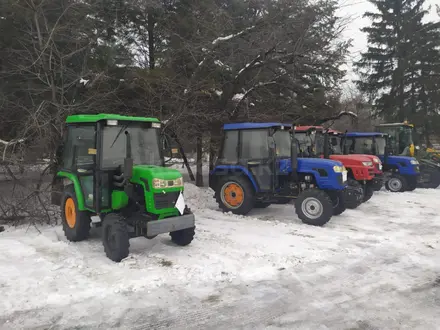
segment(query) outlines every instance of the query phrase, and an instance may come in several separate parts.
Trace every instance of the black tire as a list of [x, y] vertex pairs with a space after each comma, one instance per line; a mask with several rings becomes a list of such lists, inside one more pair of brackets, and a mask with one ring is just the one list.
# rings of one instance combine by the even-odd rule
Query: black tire
[[[220, 179], [216, 191], [216, 200], [220, 208], [225, 212], [231, 212], [234, 214], [245, 215], [251, 211], [254, 206], [255, 202], [255, 195], [254, 188], [246, 177], [240, 176], [229, 176]], [[241, 192], [243, 194], [242, 199], [240, 205], [232, 205], [227, 203], [226, 198], [227, 193], [226, 189], [234, 185], [238, 189], [235, 196], [238, 197]], [[232, 192], [230, 196], [233, 199], [235, 199]]]
[[370, 200], [373, 195], [375, 190], [374, 189], [369, 183], [368, 183], [363, 186], [364, 194], [363, 202], [366, 202]]
[[63, 193], [60, 206], [61, 212], [62, 225], [65, 236], [69, 241], [76, 242], [82, 241], [88, 238], [90, 230], [90, 225], [91, 221], [89, 213], [85, 211], [78, 211], [78, 205], [77, 198], [75, 192], [74, 187], [72, 184], [65, 187]]
[[[439, 187], [440, 185], [440, 174], [438, 170], [430, 170], [432, 169], [425, 170], [425, 169], [422, 171], [429, 173], [429, 180], [428, 182], [424, 182], [420, 184], [419, 184], [416, 186], [420, 188], [431, 189], [435, 189]], [[422, 175], [424, 174], [423, 172]]]
[[407, 191], [413, 191], [417, 188], [418, 184], [418, 182], [417, 177], [410, 177], [412, 178], [407, 178]]
[[119, 262], [125, 258], [129, 255], [129, 235], [127, 227], [125, 220], [121, 215], [114, 213], [110, 213], [105, 216], [102, 227], [102, 237], [104, 248], [106, 254], [109, 259], [115, 262]]
[[[345, 200], [345, 204], [346, 208], [351, 209], [355, 209], [361, 205], [363, 201], [363, 196], [364, 193], [362, 185], [357, 181], [353, 179], [349, 178], [347, 181], [348, 186], [349, 187], [345, 188], [351, 190], [350, 194], [362, 194], [362, 197], [362, 198], [358, 199], [347, 197]], [[361, 197], [361, 196], [358, 195], [358, 197]]]
[[[295, 208], [297, 216], [301, 219], [303, 223], [310, 225], [317, 226], [322, 226], [328, 222], [333, 215], [333, 208], [332, 201], [328, 194], [322, 190], [316, 189], [307, 189], [299, 194], [298, 198], [295, 201]], [[314, 211], [317, 207], [322, 208], [318, 211]]]
[[180, 246], [184, 246], [188, 245], [193, 241], [195, 234], [195, 227], [190, 227], [192, 228], [188, 228], [181, 230], [173, 232], [170, 232], [171, 240], [176, 244]]
[[260, 209], [266, 208], [271, 205], [271, 203], [259, 201], [256, 201], [254, 205], [254, 208], [262, 208]]
[[407, 190], [408, 188], [408, 184], [406, 178], [401, 175], [397, 174], [393, 174], [385, 183], [385, 187], [388, 191], [393, 192], [403, 192]]
[[337, 216], [338, 215], [342, 214], [346, 209], [346, 201], [345, 203], [343, 192], [339, 191], [327, 191], [327, 193], [330, 197], [332, 202], [333, 210], [333, 215]]

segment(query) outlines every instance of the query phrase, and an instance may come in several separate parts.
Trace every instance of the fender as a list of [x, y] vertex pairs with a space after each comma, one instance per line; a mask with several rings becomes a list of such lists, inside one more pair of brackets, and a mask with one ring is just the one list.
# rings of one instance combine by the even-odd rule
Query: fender
[[[236, 165], [217, 165], [210, 173], [210, 177], [215, 176], [219, 177], [220, 176], [227, 173], [232, 172], [241, 173], [245, 175], [249, 179], [253, 186], [256, 192], [259, 192], [259, 189], [255, 179], [251, 172], [246, 168], [244, 166]], [[211, 181], [213, 180], [210, 180], [210, 187], [211, 185]], [[210, 188], [214, 189], [213, 187]]]
[[57, 177], [61, 178], [65, 178], [69, 180], [73, 183], [79, 211], [84, 211], [89, 210], [85, 207], [84, 198], [84, 197], [78, 177], [72, 173], [67, 172], [63, 171], [59, 171], [58, 173], [57, 171]]

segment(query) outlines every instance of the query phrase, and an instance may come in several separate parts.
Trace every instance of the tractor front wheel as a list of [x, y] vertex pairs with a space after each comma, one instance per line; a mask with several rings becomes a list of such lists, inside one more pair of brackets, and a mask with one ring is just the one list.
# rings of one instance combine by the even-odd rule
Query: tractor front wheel
[[385, 184], [385, 187], [388, 191], [393, 192], [403, 192], [407, 190], [408, 184], [406, 178], [401, 175], [397, 174], [393, 174]]
[[195, 227], [193, 227], [184, 229], [178, 231], [170, 232], [171, 240], [176, 244], [180, 246], [184, 246], [188, 245], [193, 241], [195, 234]]
[[119, 262], [125, 258], [129, 255], [129, 236], [128, 232], [127, 225], [124, 218], [120, 215], [115, 213], [110, 213], [105, 216], [102, 227], [102, 236], [104, 249], [106, 254], [109, 259], [115, 262]]
[[244, 215], [251, 211], [254, 206], [255, 200], [255, 194], [252, 186], [248, 179], [242, 176], [233, 176], [231, 177], [222, 178], [217, 186], [216, 193], [216, 199], [219, 206], [224, 212], [231, 212], [240, 215]]
[[366, 201], [370, 200], [374, 193], [374, 187], [369, 183], [368, 183], [363, 186], [364, 193], [363, 202], [368, 202]]
[[315, 226], [322, 226], [328, 222], [331, 218], [333, 214], [333, 207], [331, 199], [327, 193], [321, 190], [317, 189], [307, 189], [299, 194], [298, 198], [295, 201], [295, 206], [296, 212], [298, 216], [302, 221], [304, 223]]
[[364, 193], [362, 185], [357, 181], [353, 179], [349, 178], [347, 181], [348, 186], [347, 187], [345, 191], [345, 197], [346, 195], [345, 202], [346, 208], [351, 209], [355, 209], [362, 204], [363, 200], [363, 197]]
[[64, 188], [61, 204], [61, 214], [63, 230], [67, 239], [70, 241], [75, 242], [81, 241], [87, 239], [89, 235], [91, 219], [87, 211], [79, 211], [77, 199], [73, 185], [69, 185]]

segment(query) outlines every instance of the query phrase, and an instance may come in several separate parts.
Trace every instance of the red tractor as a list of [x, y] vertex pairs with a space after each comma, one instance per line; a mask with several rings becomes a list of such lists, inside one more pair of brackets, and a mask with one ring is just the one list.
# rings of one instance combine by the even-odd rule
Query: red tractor
[[341, 145], [344, 134], [334, 130], [326, 130], [321, 126], [296, 126], [295, 135], [300, 144], [302, 157], [314, 157], [327, 158], [339, 161], [344, 165], [348, 172], [348, 184], [351, 189], [362, 192], [362, 199], [357, 203], [351, 203], [346, 207], [353, 209], [370, 199], [374, 192], [381, 189], [383, 183], [382, 176], [383, 178], [382, 165], [380, 159], [373, 155], [356, 154], [344, 155], [341, 149]]

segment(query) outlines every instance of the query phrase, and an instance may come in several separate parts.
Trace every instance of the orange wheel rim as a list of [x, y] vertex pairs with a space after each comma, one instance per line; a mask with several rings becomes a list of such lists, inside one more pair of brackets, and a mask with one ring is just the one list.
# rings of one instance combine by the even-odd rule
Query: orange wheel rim
[[68, 198], [65, 203], [65, 215], [66, 221], [68, 225], [70, 228], [74, 228], [76, 223], [76, 209], [74, 201], [72, 198]]
[[243, 202], [244, 198], [244, 192], [241, 186], [235, 183], [230, 183], [226, 185], [225, 184], [223, 191], [223, 199], [225, 203], [229, 206], [233, 208], [239, 207]]

